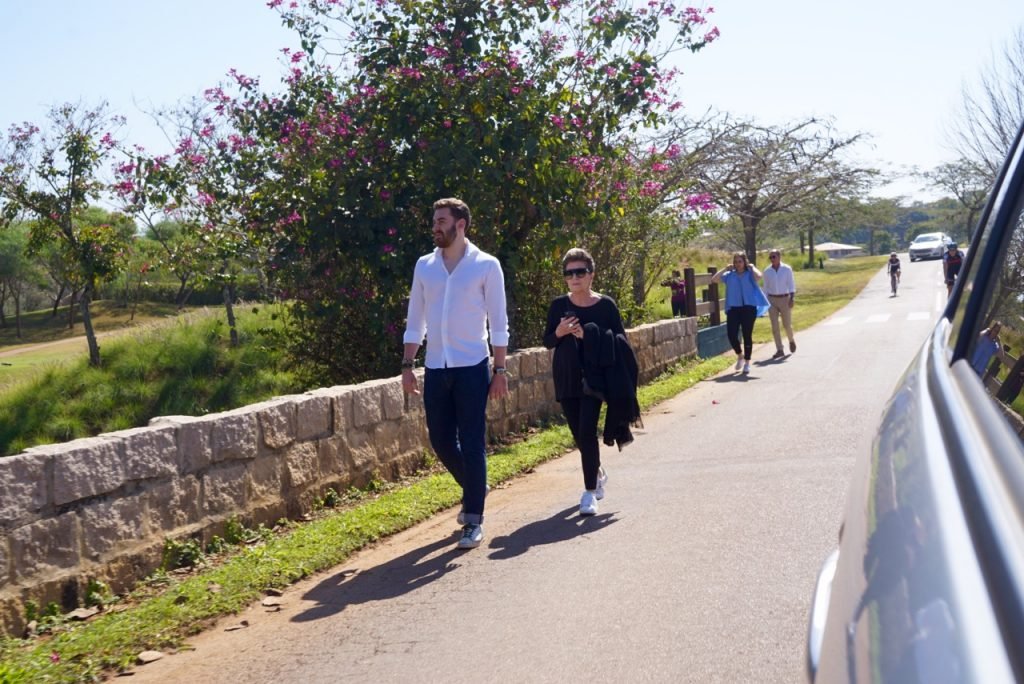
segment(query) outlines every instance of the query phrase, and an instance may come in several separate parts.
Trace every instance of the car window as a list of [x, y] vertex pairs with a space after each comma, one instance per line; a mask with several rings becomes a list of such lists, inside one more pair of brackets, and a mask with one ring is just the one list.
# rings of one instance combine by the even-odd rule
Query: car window
[[[964, 356], [981, 380], [986, 390], [1018, 436], [1024, 434], [1024, 310], [1024, 189], [1018, 186], [1005, 195], [1010, 211], [1005, 225], [1010, 229], [1000, 234], [1000, 244], [991, 271], [985, 268], [983, 257], [969, 259], [966, 267], [978, 273], [964, 273], [966, 287], [959, 297], [954, 323], [974, 318], [973, 324], [964, 327], [960, 334], [968, 335]], [[984, 255], [991, 238], [989, 226], [972, 247], [973, 256]], [[975, 298], [982, 304], [978, 316], [968, 316], [968, 303], [976, 288], [984, 288], [983, 297]]]

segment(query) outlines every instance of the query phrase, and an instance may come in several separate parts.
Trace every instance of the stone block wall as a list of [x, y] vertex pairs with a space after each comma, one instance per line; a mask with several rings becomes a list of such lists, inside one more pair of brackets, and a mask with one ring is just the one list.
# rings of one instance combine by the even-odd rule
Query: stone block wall
[[[389, 479], [417, 470], [429, 449], [421, 396], [405, 397], [398, 377], [310, 391], [203, 417], [173, 416], [155, 418], [150, 425], [66, 443], [31, 448], [15, 456], [0, 458], [0, 625], [5, 633], [17, 635], [25, 631], [24, 604], [31, 599], [42, 607], [54, 600], [69, 610], [79, 605], [90, 579], [101, 580], [120, 593], [160, 566], [164, 540], [194, 537], [206, 542], [234, 516], [251, 526], [303, 515], [330, 486], [340, 491], [378, 477]], [[560, 413], [550, 375], [551, 352], [540, 347], [509, 354], [510, 395], [488, 406], [488, 425], [491, 436], [512, 434]], [[691, 318], [646, 325], [627, 331], [646, 383], [679, 360], [696, 355], [696, 320]]]

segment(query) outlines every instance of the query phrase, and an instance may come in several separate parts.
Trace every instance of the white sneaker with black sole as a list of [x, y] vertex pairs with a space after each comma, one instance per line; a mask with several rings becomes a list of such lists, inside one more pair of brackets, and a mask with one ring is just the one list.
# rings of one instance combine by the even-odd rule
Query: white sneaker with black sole
[[738, 354], [735, 366], [735, 370], [738, 371], [742, 368], [744, 361], [744, 360], [743, 356], [739, 355]]

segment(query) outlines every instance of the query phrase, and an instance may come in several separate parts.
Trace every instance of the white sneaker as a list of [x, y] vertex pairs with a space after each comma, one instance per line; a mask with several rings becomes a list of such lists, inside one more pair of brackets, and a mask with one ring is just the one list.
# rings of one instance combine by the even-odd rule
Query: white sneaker
[[608, 479], [607, 473], [602, 466], [599, 470], [597, 481], [597, 487], [595, 491], [595, 498], [598, 500], [602, 500], [605, 495], [604, 489]]
[[739, 371], [743, 365], [744, 361], [743, 357], [738, 355], [737, 358], [735, 366], [735, 370]]
[[742, 369], [742, 373], [746, 375], [747, 374], [749, 374], [750, 370], [749, 362], [745, 362], [743, 365]]
[[579, 514], [582, 516], [592, 516], [597, 514], [597, 499], [594, 492], [588, 491], [584, 492], [581, 498], [579, 510]]
[[466, 524], [463, 528], [463, 533], [457, 544], [457, 549], [470, 549], [478, 547], [482, 541], [483, 537], [483, 530], [481, 525]]

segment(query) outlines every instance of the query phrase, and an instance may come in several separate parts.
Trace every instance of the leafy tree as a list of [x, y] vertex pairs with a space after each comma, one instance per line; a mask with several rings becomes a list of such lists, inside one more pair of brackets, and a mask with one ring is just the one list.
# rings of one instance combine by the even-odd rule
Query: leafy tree
[[212, 115], [207, 102], [194, 100], [164, 114], [165, 120], [172, 126], [176, 147], [172, 155], [151, 156], [136, 148], [128, 160], [115, 167], [118, 180], [114, 187], [127, 211], [142, 218], [150, 233], [156, 236], [164, 250], [168, 267], [180, 280], [178, 303], [183, 304], [188, 281], [200, 285], [216, 283], [222, 290], [231, 343], [236, 347], [239, 341], [234, 310], [236, 280], [240, 272], [257, 264], [259, 246], [240, 210], [248, 201], [254, 187], [243, 172], [243, 166], [233, 150], [237, 136], [225, 130], [226, 120]]
[[4, 303], [9, 298], [14, 305], [15, 313], [16, 337], [21, 338], [21, 314], [23, 297], [27, 289], [43, 286], [44, 278], [40, 270], [27, 255], [29, 232], [28, 226], [20, 223], [0, 232], [0, 324], [6, 327], [6, 318], [4, 314]]
[[950, 194], [959, 203], [962, 220], [962, 231], [956, 231], [967, 241], [972, 234], [976, 219], [985, 205], [994, 179], [986, 169], [975, 162], [962, 157], [959, 161], [942, 164], [924, 175], [932, 186]]
[[86, 220], [90, 202], [100, 198], [105, 187], [97, 175], [115, 142], [109, 127], [119, 125], [121, 121], [107, 116], [105, 104], [91, 110], [70, 103], [51, 109], [49, 116], [50, 131], [44, 133], [35, 125], [12, 126], [0, 158], [0, 196], [4, 201], [2, 219], [8, 222], [23, 214], [32, 217], [29, 248], [33, 254], [52, 246], [65, 266], [67, 275], [82, 289], [79, 301], [92, 365], [100, 365], [99, 348], [91, 322], [90, 305], [98, 283], [114, 276], [120, 268], [127, 247], [123, 232], [108, 224], [98, 225]]
[[993, 57], [992, 61], [983, 69], [976, 84], [964, 86], [960, 111], [951, 125], [948, 135], [963, 167], [956, 170], [960, 173], [966, 171], [972, 179], [970, 186], [987, 188], [992, 186], [1024, 118], [1024, 25], [1019, 25], [1005, 44], [1002, 53]]
[[756, 260], [758, 228], [766, 218], [796, 210], [804, 203], [821, 203], [833, 199], [856, 196], [864, 192], [876, 171], [851, 165], [843, 160], [841, 155], [861, 140], [864, 135], [839, 136], [830, 122], [809, 118], [784, 126], [767, 126], [748, 121], [734, 121], [725, 116], [711, 123], [706, 130], [706, 138], [698, 141], [704, 162], [696, 166], [698, 187], [709, 195], [742, 228], [744, 249], [752, 262]]
[[229, 114], [236, 134], [225, 150], [235, 154], [236, 177], [258, 179], [239, 210], [250, 228], [267, 235], [272, 271], [293, 303], [295, 351], [333, 380], [346, 381], [393, 371], [414, 261], [431, 246], [428, 230], [432, 201], [443, 196], [461, 196], [474, 211], [470, 239], [499, 257], [505, 271], [515, 345], [539, 339], [559, 257], [569, 246], [596, 241], [630, 212], [615, 183], [634, 187], [628, 140], [639, 130], [663, 122], [671, 107], [663, 59], [674, 50], [697, 50], [717, 35], [717, 29], [694, 35], [706, 19], [696, 9], [679, 10], [661, 0], [639, 10], [609, 0], [477, 2], [469, 0], [410, 2], [294, 2], [281, 15], [299, 34], [305, 51], [286, 56], [294, 65], [281, 94], [266, 94], [250, 79], [236, 73], [237, 99], [215, 89], [209, 99]]

